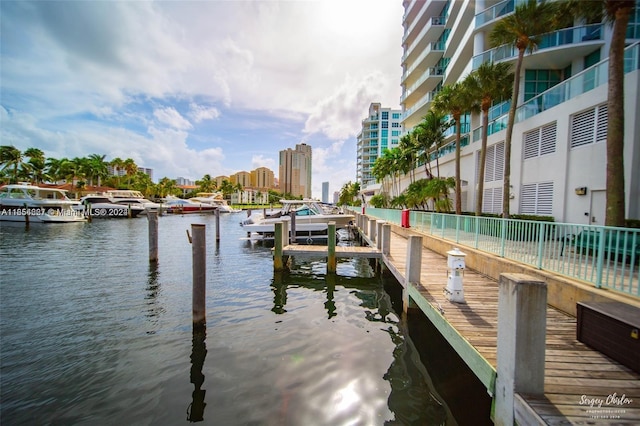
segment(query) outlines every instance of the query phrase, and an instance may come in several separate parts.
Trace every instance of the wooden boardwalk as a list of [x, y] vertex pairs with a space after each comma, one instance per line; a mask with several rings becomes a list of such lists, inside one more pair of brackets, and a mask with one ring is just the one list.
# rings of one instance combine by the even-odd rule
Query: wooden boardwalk
[[[516, 419], [537, 420], [541, 424], [585, 424], [640, 425], [640, 375], [576, 340], [576, 318], [548, 306], [547, 315], [545, 372], [545, 393], [543, 397], [523, 395], [516, 398]], [[445, 257], [423, 248], [420, 285], [409, 289], [409, 295], [452, 345], [488, 389], [493, 389], [495, 380], [497, 345], [498, 282], [467, 269], [464, 273], [464, 293], [466, 304], [450, 303], [443, 293], [447, 280], [447, 261]], [[385, 259], [385, 263], [400, 282], [404, 282], [408, 242], [406, 238], [392, 232], [390, 254]]]
[[[294, 244], [283, 247], [283, 255], [287, 256], [302, 257], [327, 257], [327, 246]], [[382, 256], [378, 250], [370, 247], [350, 246], [336, 246], [336, 258], [356, 258], [360, 257], [369, 258], [381, 258]]]

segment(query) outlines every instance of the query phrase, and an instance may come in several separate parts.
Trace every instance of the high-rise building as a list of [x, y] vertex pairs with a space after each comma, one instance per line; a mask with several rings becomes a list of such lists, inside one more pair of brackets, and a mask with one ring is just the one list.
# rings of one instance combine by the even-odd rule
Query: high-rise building
[[244, 171], [240, 171], [231, 175], [229, 178], [231, 183], [235, 185], [239, 184], [242, 187], [250, 187], [252, 186], [251, 181], [251, 174], [248, 172]]
[[362, 129], [357, 136], [357, 172], [356, 179], [360, 184], [363, 189], [376, 183], [371, 171], [376, 159], [380, 157], [385, 150], [394, 148], [398, 146], [400, 137], [402, 133], [401, 115], [401, 111], [388, 108], [383, 108], [380, 103], [370, 103], [368, 116], [362, 122]]
[[284, 194], [290, 194], [297, 197], [311, 198], [312, 148], [304, 143], [296, 144], [295, 151], [290, 148], [279, 152], [279, 190]]
[[[605, 213], [608, 65], [612, 28], [609, 23], [586, 24], [576, 20], [574, 26], [542, 35], [538, 49], [524, 56], [515, 125], [513, 130], [510, 169], [510, 213], [553, 216], [556, 221], [597, 224], [604, 224]], [[424, 118], [433, 99], [442, 87], [461, 81], [484, 61], [515, 63], [518, 51], [510, 47], [492, 47], [488, 37], [496, 23], [523, 2], [518, 0], [497, 1], [473, 0], [404, 0], [401, 93], [403, 131], [409, 132]], [[640, 84], [640, 43], [640, 2], [637, 2], [626, 31], [628, 46], [626, 50], [624, 114], [625, 121], [624, 158], [625, 193], [628, 218], [640, 218], [640, 132], [638, 91]], [[509, 101], [495, 104], [490, 108], [482, 210], [489, 213], [502, 213], [503, 179], [506, 125], [509, 105]], [[482, 123], [480, 113], [462, 115], [461, 180], [463, 184], [460, 195], [464, 211], [473, 211], [477, 196]], [[448, 130], [444, 145], [432, 158], [438, 158], [440, 176], [455, 176], [454, 128]], [[416, 179], [425, 177], [424, 168], [416, 168]], [[402, 184], [405, 188], [410, 183], [407, 176]]]
[[322, 202], [325, 203], [329, 203], [329, 182], [323, 182], [322, 185]]

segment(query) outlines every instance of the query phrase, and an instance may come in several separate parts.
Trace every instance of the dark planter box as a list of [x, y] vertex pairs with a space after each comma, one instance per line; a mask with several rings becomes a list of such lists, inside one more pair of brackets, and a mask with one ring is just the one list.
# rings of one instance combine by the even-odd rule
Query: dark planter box
[[640, 373], [640, 308], [620, 302], [577, 302], [577, 340], [582, 342], [635, 371]]

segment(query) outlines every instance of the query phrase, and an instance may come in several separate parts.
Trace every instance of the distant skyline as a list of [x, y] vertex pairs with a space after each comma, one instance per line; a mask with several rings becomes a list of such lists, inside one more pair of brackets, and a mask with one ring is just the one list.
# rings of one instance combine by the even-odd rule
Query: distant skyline
[[278, 152], [304, 142], [313, 148], [312, 196], [322, 196], [322, 182], [329, 182], [334, 191], [356, 178], [356, 135], [372, 101], [389, 108], [399, 108], [402, 22], [402, 1], [369, 2], [352, 0], [284, 1], [179, 1], [144, 2], [0, 1], [1, 32], [0, 37], [0, 142], [23, 150], [37, 146], [49, 157], [80, 157], [94, 154], [133, 159], [140, 166], [154, 169], [154, 179], [184, 177], [195, 181], [205, 175], [227, 175], [264, 166], [278, 173]]

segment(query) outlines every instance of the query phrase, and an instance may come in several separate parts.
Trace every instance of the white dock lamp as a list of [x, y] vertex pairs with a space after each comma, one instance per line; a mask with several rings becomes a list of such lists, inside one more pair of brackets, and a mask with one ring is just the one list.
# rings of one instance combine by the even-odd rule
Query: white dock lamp
[[447, 264], [448, 268], [448, 279], [446, 288], [444, 290], [445, 295], [449, 301], [454, 302], [461, 303], [465, 302], [464, 298], [463, 283], [462, 279], [464, 270], [466, 266], [465, 263], [465, 258], [466, 254], [460, 251], [459, 248], [455, 248], [447, 252], [448, 258]]

